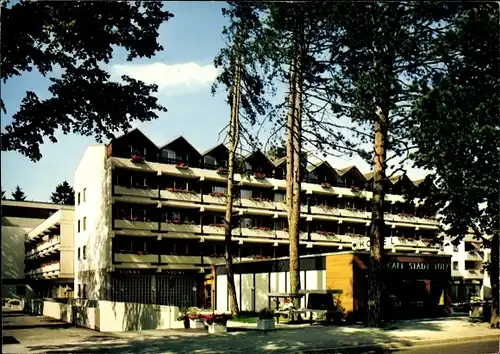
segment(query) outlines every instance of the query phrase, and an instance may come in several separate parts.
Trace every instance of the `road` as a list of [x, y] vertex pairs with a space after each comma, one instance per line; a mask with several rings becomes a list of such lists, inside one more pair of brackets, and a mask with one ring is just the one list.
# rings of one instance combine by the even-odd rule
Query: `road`
[[434, 345], [411, 347], [403, 349], [392, 350], [382, 349], [352, 349], [354, 348], [325, 351], [324, 353], [339, 354], [420, 354], [496, 354], [500, 353], [499, 344], [499, 340], [489, 339], [487, 340], [456, 343], [449, 343]]

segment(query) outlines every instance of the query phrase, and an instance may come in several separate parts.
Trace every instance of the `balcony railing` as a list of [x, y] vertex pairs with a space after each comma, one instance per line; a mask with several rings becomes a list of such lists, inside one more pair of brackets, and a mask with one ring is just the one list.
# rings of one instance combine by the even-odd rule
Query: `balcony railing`
[[483, 279], [484, 275], [484, 271], [482, 270], [474, 269], [470, 269], [465, 271], [464, 278], [469, 279]]

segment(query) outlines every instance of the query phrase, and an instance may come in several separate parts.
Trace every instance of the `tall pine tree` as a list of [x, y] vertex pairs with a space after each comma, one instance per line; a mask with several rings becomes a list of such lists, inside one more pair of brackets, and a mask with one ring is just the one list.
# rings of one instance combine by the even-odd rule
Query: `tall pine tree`
[[491, 250], [491, 259], [487, 266], [491, 281], [492, 306], [490, 323], [492, 327], [500, 327], [499, 308], [499, 284], [500, 192], [500, 121], [497, 116], [500, 109], [500, 71], [498, 57], [500, 46], [499, 5], [471, 3], [459, 5], [459, 14], [451, 27], [440, 37], [438, 50], [444, 58], [445, 72], [434, 77], [432, 83], [422, 82], [425, 95], [415, 105], [412, 117], [412, 138], [418, 149], [413, 158], [417, 166], [434, 172], [432, 176], [437, 188], [433, 189], [425, 203], [439, 207], [445, 232], [459, 242], [472, 230], [476, 238]]
[[25, 193], [24, 192], [19, 185], [17, 185], [14, 192], [12, 194], [12, 198], [16, 201], [25, 201], [26, 197]]
[[65, 181], [56, 186], [56, 190], [52, 193], [51, 197], [51, 201], [56, 204], [70, 205], [74, 205], [75, 203], [75, 193], [73, 187], [66, 181]]

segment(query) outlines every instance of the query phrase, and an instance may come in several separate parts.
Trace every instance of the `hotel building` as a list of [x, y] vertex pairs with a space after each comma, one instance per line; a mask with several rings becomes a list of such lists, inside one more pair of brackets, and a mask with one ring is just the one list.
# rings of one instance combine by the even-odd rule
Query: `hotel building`
[[[76, 171], [74, 188], [77, 195], [74, 213], [74, 267], [76, 296], [90, 300], [150, 303], [211, 308], [214, 294], [212, 269], [214, 265], [223, 262], [225, 198], [228, 150], [221, 144], [201, 154], [182, 136], [159, 148], [136, 128], [106, 145], [95, 145], [88, 147]], [[354, 166], [336, 170], [327, 161], [308, 166], [302, 183], [300, 249], [301, 256], [342, 251], [363, 251], [369, 248], [368, 234], [371, 216], [371, 174], [363, 174]], [[286, 167], [284, 159], [270, 161], [261, 151], [243, 157], [241, 171], [235, 175], [238, 197], [234, 204], [235, 224], [233, 235], [238, 260], [285, 257], [289, 254], [285, 197], [286, 183], [284, 179]], [[384, 247], [390, 252], [435, 255], [440, 252], [440, 247], [434, 243], [438, 227], [434, 212], [414, 201], [405, 202], [402, 193], [409, 188], [420, 188], [426, 181], [412, 181], [405, 176], [391, 179], [385, 203], [388, 232]]]

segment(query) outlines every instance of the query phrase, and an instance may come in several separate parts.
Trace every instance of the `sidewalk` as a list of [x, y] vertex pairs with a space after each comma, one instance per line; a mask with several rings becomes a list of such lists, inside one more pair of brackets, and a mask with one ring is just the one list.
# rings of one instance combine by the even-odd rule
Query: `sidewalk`
[[20, 340], [21, 344], [3, 346], [3, 353], [191, 353], [195, 352], [210, 353], [270, 352], [281, 353], [311, 352], [342, 347], [376, 346], [385, 345], [392, 347], [408, 346], [452, 341], [477, 340], [484, 338], [500, 338], [500, 331], [489, 329], [486, 323], [471, 323], [468, 318], [448, 318], [446, 319], [398, 322], [386, 329], [371, 329], [358, 326], [335, 326], [327, 327], [316, 325], [279, 325], [275, 331], [264, 333], [255, 330], [255, 325], [247, 325], [232, 321], [228, 323], [229, 333], [221, 335], [210, 335], [204, 330], [171, 330], [111, 333], [101, 337], [96, 336], [90, 337], [79, 336], [78, 340], [70, 340], [73, 338], [55, 336], [49, 337], [44, 341], [33, 342]]

